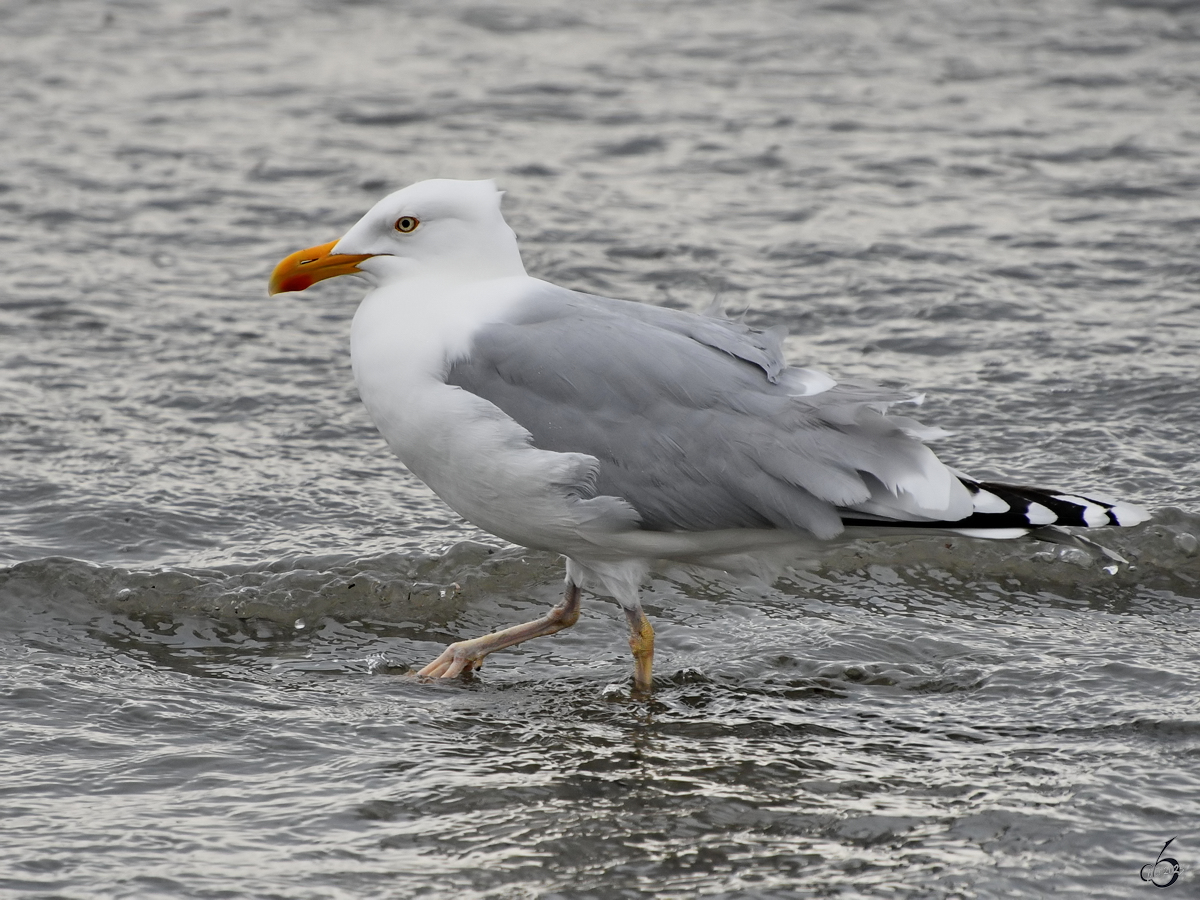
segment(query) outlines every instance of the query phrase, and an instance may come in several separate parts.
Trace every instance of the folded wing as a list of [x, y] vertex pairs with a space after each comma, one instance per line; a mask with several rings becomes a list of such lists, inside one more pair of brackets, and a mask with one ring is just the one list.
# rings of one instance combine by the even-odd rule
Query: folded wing
[[527, 430], [538, 449], [589, 454], [599, 461], [595, 495], [621, 497], [636, 509], [644, 529], [678, 531], [773, 527], [806, 531], [824, 539], [840, 533], [847, 510], [909, 521], [956, 521], [972, 514], [971, 492], [916, 436], [921, 428], [906, 418], [886, 416], [887, 407], [912, 398], [883, 388], [837, 384], [821, 373], [785, 367], [778, 333], [756, 331], [738, 323], [576, 293], [547, 284], [532, 291], [506, 321], [479, 328], [468, 355], [452, 363], [446, 381], [489, 401]]

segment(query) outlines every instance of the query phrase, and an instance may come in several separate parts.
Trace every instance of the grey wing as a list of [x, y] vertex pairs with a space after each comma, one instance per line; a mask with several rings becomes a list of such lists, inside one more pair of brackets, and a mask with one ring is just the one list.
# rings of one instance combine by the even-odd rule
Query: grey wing
[[786, 365], [782, 350], [782, 339], [786, 334], [782, 327], [760, 331], [740, 323], [709, 315], [702, 316], [686, 312], [629, 301], [619, 300], [593, 295], [573, 294], [575, 307], [585, 304], [594, 311], [603, 310], [616, 316], [634, 318], [648, 325], [672, 331], [761, 368], [769, 382], [776, 384]]
[[866, 503], [920, 480], [934, 456], [880, 410], [903, 396], [871, 388], [835, 386], [809, 397], [790, 380], [778, 351], [778, 339], [729, 322], [553, 289], [529, 298], [514, 320], [479, 329], [468, 357], [452, 363], [446, 380], [491, 402], [531, 433], [534, 445], [545, 450], [588, 453], [600, 462], [595, 494], [621, 497], [633, 506], [646, 529], [691, 531], [745, 527], [781, 527], [830, 537], [843, 530], [839, 510]]

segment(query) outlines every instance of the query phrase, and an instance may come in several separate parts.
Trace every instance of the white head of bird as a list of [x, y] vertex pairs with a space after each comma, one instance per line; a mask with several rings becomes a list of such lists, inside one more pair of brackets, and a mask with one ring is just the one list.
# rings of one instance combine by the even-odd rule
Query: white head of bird
[[515, 235], [499, 211], [502, 194], [491, 180], [467, 181], [437, 179], [421, 182], [391, 194], [379, 201], [339, 240], [291, 254], [276, 267], [269, 285], [270, 294], [303, 290], [321, 280], [345, 274], [361, 275], [375, 287], [415, 277], [452, 281], [485, 279], [525, 274]]

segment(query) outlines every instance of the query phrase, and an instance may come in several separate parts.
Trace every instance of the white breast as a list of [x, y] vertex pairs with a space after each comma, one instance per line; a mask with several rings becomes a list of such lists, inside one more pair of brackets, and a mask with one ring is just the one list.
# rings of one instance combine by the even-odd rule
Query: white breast
[[360, 395], [387, 443], [411, 471], [462, 516], [483, 529], [520, 544], [565, 552], [574, 544], [581, 516], [567, 492], [590, 481], [598, 464], [594, 458], [581, 454], [547, 452], [531, 447], [528, 433], [492, 404], [444, 381], [452, 362], [470, 352], [472, 336], [481, 325], [504, 321], [532, 280], [523, 276], [463, 284], [423, 281], [389, 285], [369, 293], [355, 315], [351, 332], [352, 364]]

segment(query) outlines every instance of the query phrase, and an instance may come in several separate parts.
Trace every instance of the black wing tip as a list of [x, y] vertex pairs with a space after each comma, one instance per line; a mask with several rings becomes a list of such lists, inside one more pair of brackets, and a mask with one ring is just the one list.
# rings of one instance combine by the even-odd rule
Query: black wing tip
[[984, 536], [987, 531], [1011, 531], [1018, 528], [1023, 533], [1050, 526], [1083, 527], [1127, 527], [1139, 524], [1151, 518], [1150, 512], [1143, 507], [1117, 500], [1096, 498], [1041, 488], [976, 481], [965, 478], [959, 479], [972, 495], [976, 511], [962, 519], [950, 521], [895, 520], [858, 516], [843, 517], [842, 522], [847, 527], [887, 527], [939, 529], [974, 532], [976, 536]]
[[1035, 527], [1050, 525], [1081, 527], [1133, 526], [1150, 519], [1149, 511], [1137, 505], [1105, 497], [1095, 497], [1035, 487], [992, 483], [978, 483], [962, 479], [965, 486], [978, 498], [984, 493], [997, 497], [1011, 506], [1005, 515], [1024, 519], [1028, 525]]

